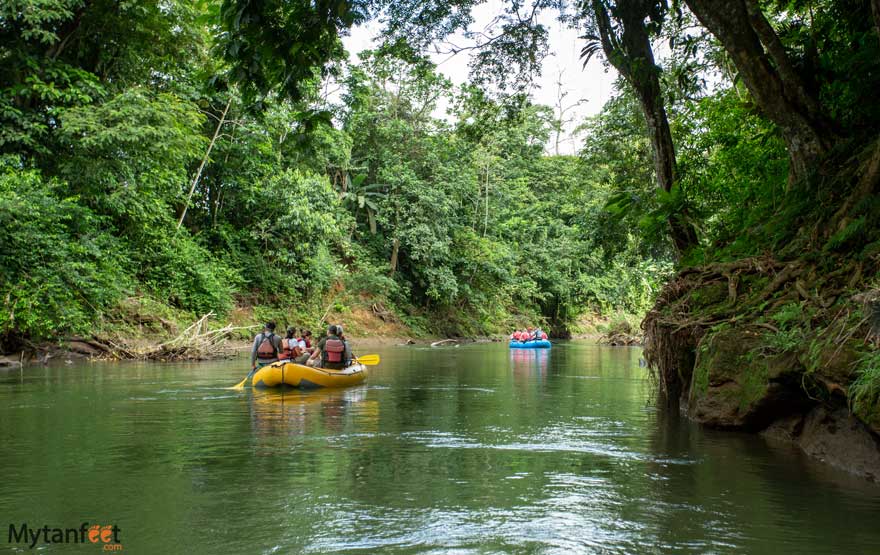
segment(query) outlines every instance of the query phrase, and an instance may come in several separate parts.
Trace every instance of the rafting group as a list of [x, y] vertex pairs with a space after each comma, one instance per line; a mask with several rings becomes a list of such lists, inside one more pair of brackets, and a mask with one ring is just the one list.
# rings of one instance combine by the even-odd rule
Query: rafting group
[[536, 328], [530, 326], [523, 330], [515, 330], [510, 336], [509, 348], [550, 348], [551, 344], [546, 333], [540, 327]]
[[[251, 369], [246, 378], [232, 388], [241, 390], [250, 378], [252, 386], [257, 388], [280, 387], [310, 388], [327, 387], [343, 387], [362, 383], [367, 377], [366, 366], [379, 363], [379, 355], [354, 356], [349, 342], [345, 337], [342, 325], [335, 324], [327, 326], [326, 333], [314, 345], [311, 331], [287, 327], [285, 338], [275, 334], [276, 324], [270, 321], [266, 323], [263, 330], [254, 337], [250, 355]], [[542, 329], [529, 326], [524, 330], [516, 330], [510, 336], [509, 348], [515, 349], [542, 349], [552, 347], [547, 335]]]
[[341, 387], [362, 383], [366, 378], [366, 366], [379, 363], [378, 354], [359, 357], [354, 355], [341, 325], [329, 325], [324, 336], [313, 345], [312, 334], [309, 330], [297, 330], [292, 327], [287, 328], [286, 337], [275, 335], [276, 324], [268, 321], [261, 332], [255, 336], [251, 351], [251, 372], [234, 389], [241, 389], [249, 378], [253, 386], [258, 388], [287, 386], [300, 388]]

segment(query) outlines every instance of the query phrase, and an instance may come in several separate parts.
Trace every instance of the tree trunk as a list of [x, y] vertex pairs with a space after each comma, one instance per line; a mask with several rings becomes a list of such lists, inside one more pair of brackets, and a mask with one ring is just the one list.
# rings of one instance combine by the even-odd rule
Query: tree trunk
[[[621, 21], [623, 29], [619, 42], [615, 36], [608, 13], [601, 0], [592, 0], [603, 49], [607, 58], [634, 89], [639, 99], [650, 135], [657, 185], [666, 192], [671, 191], [676, 181], [676, 156], [659, 80], [659, 69], [656, 65], [647, 29], [644, 22], [647, 15], [646, 10], [639, 2], [618, 2], [617, 14]], [[672, 214], [668, 219], [671, 237], [679, 257], [697, 243], [697, 234], [687, 218], [687, 209], [683, 207], [678, 214]]]
[[490, 168], [488, 163], [486, 167], [485, 182], [485, 213], [483, 231], [483, 237], [485, 237], [487, 232], [489, 213], [489, 201], [490, 203], [489, 193], [490, 181], [489, 183], [490, 174], [489, 176]]
[[778, 37], [754, 0], [686, 0], [691, 10], [705, 27], [720, 41], [733, 60], [743, 81], [765, 115], [779, 127], [787, 146], [790, 160], [790, 183], [804, 178], [820, 157], [827, 153], [835, 140], [830, 122], [820, 113], [818, 99], [806, 89], [803, 81], [797, 74]]
[[395, 238], [392, 244], [392, 250], [390, 262], [390, 272], [392, 276], [397, 269], [399, 248], [399, 239]]
[[183, 221], [193, 194], [214, 146], [224, 123], [227, 114], [232, 102], [231, 96], [226, 105], [204, 156], [192, 181], [186, 202], [181, 211], [177, 224], [177, 230], [181, 227]]
[[809, 94], [807, 84], [794, 68], [782, 42], [758, 5], [756, 0], [745, 0], [745, 6], [752, 26], [766, 50], [787, 90], [791, 92], [792, 96], [807, 110], [809, 116], [821, 121], [821, 109], [817, 98]]

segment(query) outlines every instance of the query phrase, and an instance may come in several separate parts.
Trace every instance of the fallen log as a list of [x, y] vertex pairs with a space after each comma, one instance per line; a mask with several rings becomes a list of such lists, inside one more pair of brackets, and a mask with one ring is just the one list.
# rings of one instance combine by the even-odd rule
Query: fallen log
[[431, 343], [430, 347], [436, 347], [444, 344], [451, 343], [456, 343], [456, 344], [460, 341], [457, 339], [445, 339], [443, 340], [442, 340]]

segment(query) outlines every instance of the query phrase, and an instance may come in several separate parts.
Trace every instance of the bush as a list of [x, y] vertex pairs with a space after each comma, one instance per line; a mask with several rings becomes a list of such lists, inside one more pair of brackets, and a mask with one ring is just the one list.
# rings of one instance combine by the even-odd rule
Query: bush
[[48, 338], [67, 333], [85, 333], [102, 310], [116, 303], [133, 285], [127, 273], [120, 240], [101, 229], [101, 219], [90, 210], [78, 203], [76, 197], [64, 198], [64, 183], [47, 182], [35, 171], [0, 174], [0, 234], [3, 238], [3, 248], [0, 253], [0, 337], [5, 346], [14, 337]]
[[156, 229], [146, 237], [146, 242], [137, 248], [132, 247], [132, 256], [139, 263], [137, 276], [146, 288], [160, 299], [175, 307], [200, 314], [210, 311], [224, 313], [231, 308], [233, 288], [242, 280], [237, 273], [220, 262], [206, 249], [196, 243], [187, 231], [173, 232], [173, 222], [169, 219], [166, 225], [170, 231], [163, 233], [161, 229]]

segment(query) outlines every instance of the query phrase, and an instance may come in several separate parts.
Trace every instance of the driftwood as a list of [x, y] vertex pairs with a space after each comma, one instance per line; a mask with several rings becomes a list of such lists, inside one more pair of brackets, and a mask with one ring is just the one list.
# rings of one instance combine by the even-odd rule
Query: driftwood
[[144, 348], [128, 345], [123, 341], [100, 337], [84, 338], [71, 338], [67, 344], [70, 350], [96, 358], [124, 360], [149, 360], [166, 361], [205, 360], [215, 358], [227, 358], [234, 355], [234, 349], [226, 343], [232, 331], [256, 328], [260, 325], [234, 327], [230, 324], [218, 329], [209, 329], [208, 323], [214, 312], [208, 312], [172, 340]]
[[430, 347], [436, 347], [445, 344], [450, 343], [454, 343], [456, 344], [460, 341], [456, 339], [445, 339], [443, 340], [442, 340], [431, 343]]
[[176, 338], [168, 342], [161, 344], [156, 348], [143, 354], [142, 358], [149, 360], [204, 360], [214, 358], [228, 358], [234, 354], [232, 349], [227, 345], [226, 340], [233, 331], [258, 327], [258, 325], [250, 326], [235, 327], [230, 324], [222, 328], [212, 330], [208, 329], [208, 321], [214, 314], [209, 312], [185, 330]]
[[22, 360], [16, 360], [10, 357], [0, 357], [0, 368], [9, 367], [21, 367], [23, 364]]

